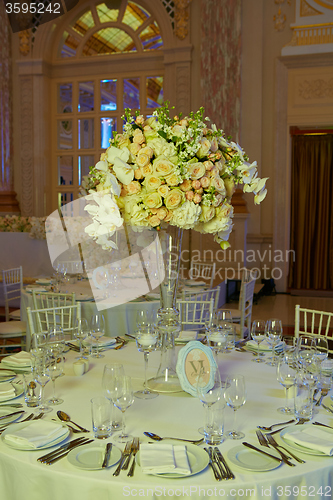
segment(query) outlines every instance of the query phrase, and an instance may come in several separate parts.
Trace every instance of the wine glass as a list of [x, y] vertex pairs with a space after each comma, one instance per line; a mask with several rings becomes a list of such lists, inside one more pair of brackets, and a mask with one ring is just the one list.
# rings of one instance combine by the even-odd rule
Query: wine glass
[[232, 314], [230, 310], [220, 310], [216, 312], [217, 321], [219, 328], [223, 331], [227, 330], [227, 338], [226, 347], [224, 352], [229, 353], [234, 349], [235, 345], [235, 333]]
[[87, 359], [87, 358], [83, 353], [83, 348], [82, 343], [88, 336], [90, 332], [90, 329], [89, 329], [87, 320], [85, 318], [81, 318], [76, 320], [76, 326], [74, 332], [74, 337], [79, 340], [80, 355], [75, 359]]
[[260, 353], [259, 351], [261, 342], [265, 341], [266, 335], [266, 324], [264, 320], [255, 320], [252, 324], [251, 332], [251, 336], [254, 341], [258, 343], [257, 357], [251, 360], [258, 363], [261, 363], [265, 361], [265, 360], [260, 357]]
[[156, 398], [159, 394], [155, 392], [151, 392], [148, 388], [147, 383], [147, 377], [148, 359], [149, 353], [155, 350], [157, 345], [158, 337], [158, 332], [154, 329], [153, 325], [149, 325], [149, 326], [139, 332], [136, 338], [136, 342], [137, 346], [139, 352], [144, 352], [145, 379], [144, 384], [144, 389], [140, 391], [136, 391], [134, 394], [137, 398], [146, 399], [151, 399]]
[[269, 319], [266, 323], [266, 334], [268, 341], [272, 348], [272, 356], [267, 363], [272, 366], [277, 366], [277, 359], [276, 355], [275, 348], [279, 343], [281, 339], [283, 331], [282, 324], [281, 320], [275, 319]]
[[60, 326], [55, 324], [56, 325], [51, 326], [49, 330], [49, 333], [47, 339], [47, 343], [49, 350], [53, 353], [59, 353], [59, 354], [63, 353], [65, 345], [65, 336], [63, 331], [61, 327]]
[[64, 359], [61, 353], [57, 354], [51, 354], [49, 357], [49, 361], [47, 369], [51, 380], [53, 384], [53, 395], [49, 401], [48, 399], [48, 404], [55, 405], [62, 404], [64, 399], [57, 398], [55, 394], [55, 380], [63, 374], [64, 368]]
[[322, 363], [328, 356], [328, 341], [326, 337], [320, 336], [322, 337], [316, 337], [314, 338], [316, 351], [315, 356], [319, 362], [320, 363]]
[[[201, 401], [206, 411], [208, 412], [210, 411], [210, 407], [218, 401], [223, 397], [222, 390], [222, 384], [217, 364], [210, 364], [201, 368], [198, 375], [197, 380], [196, 390], [198, 399]], [[205, 428], [201, 427], [197, 430], [200, 434], [204, 434], [204, 429]]]
[[105, 322], [104, 315], [96, 314], [92, 316], [91, 321], [91, 334], [94, 339], [95, 339], [96, 345], [96, 349], [95, 354], [94, 352], [91, 357], [102, 358], [105, 356], [99, 353], [99, 339], [104, 335], [105, 331]]
[[308, 365], [310, 365], [312, 361], [316, 354], [316, 350], [315, 341], [313, 337], [303, 335], [299, 337], [297, 344], [297, 357], [300, 364], [303, 369], [306, 369]]
[[134, 396], [132, 387], [131, 378], [125, 375], [126, 376], [120, 376], [115, 378], [114, 395], [114, 404], [122, 413], [122, 429], [120, 435], [117, 436], [116, 441], [118, 442], [125, 443], [133, 438], [132, 436], [126, 433], [125, 420], [125, 413], [126, 409], [132, 405], [134, 401]]
[[35, 369], [36, 381], [40, 385], [42, 389], [41, 394], [41, 400], [40, 404], [38, 408], [42, 413], [46, 413], [52, 411], [52, 408], [46, 405], [45, 396], [45, 388], [46, 384], [50, 381], [50, 373], [48, 367], [48, 356], [45, 354], [39, 361], [36, 365]]
[[211, 313], [205, 325], [206, 329], [206, 336], [208, 345], [214, 353], [216, 361], [218, 363], [218, 356], [217, 358], [219, 352], [226, 352], [227, 340], [229, 332], [230, 323], [219, 318], [216, 313]]
[[297, 367], [295, 363], [295, 358], [292, 352], [291, 354], [286, 354], [278, 360], [277, 369], [277, 379], [280, 384], [285, 388], [285, 406], [278, 408], [278, 411], [285, 414], [293, 414], [295, 409], [291, 409], [288, 404], [288, 392], [289, 388], [295, 385], [296, 381], [297, 371]]
[[[102, 381], [102, 386], [106, 397], [114, 404], [115, 398], [115, 381], [117, 377], [121, 377], [125, 375], [124, 369], [122, 364], [118, 363], [111, 363], [113, 364], [108, 364], [104, 366]], [[119, 430], [122, 422], [112, 419], [112, 429]]]
[[151, 315], [148, 310], [144, 309], [141, 309], [137, 311], [136, 316], [136, 334], [140, 333], [143, 329], [143, 331], [151, 325], [152, 321]]
[[[236, 413], [237, 409], [241, 407], [246, 401], [246, 392], [245, 381], [244, 376], [240, 375], [236, 375], [227, 378], [226, 383], [225, 394], [225, 398], [226, 402], [229, 407], [233, 408], [234, 412], [234, 423], [233, 428], [236, 429]], [[245, 436], [244, 433], [234, 430], [228, 432], [228, 436], [232, 439], [241, 439]]]

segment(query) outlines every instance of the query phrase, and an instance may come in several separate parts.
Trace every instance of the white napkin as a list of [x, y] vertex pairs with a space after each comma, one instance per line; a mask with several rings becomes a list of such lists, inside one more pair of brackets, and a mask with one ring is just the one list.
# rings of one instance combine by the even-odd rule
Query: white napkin
[[5, 364], [12, 366], [16, 365], [19, 366], [30, 366], [31, 364], [31, 356], [29, 352], [24, 351], [20, 351], [14, 355], [8, 356], [1, 361], [2, 364], [7, 365]]
[[[103, 336], [99, 338], [98, 342], [99, 346], [107, 346], [116, 343], [116, 339], [111, 337]], [[95, 340], [89, 337], [89, 338], [83, 341], [84, 346], [85, 345], [88, 345], [92, 343], [95, 343]]]
[[59, 438], [67, 433], [67, 428], [60, 424], [39, 420], [31, 423], [22, 429], [15, 432], [9, 433], [4, 436], [5, 441], [9, 442], [16, 446], [27, 448], [35, 449], [48, 444]]
[[48, 291], [43, 287], [39, 286], [35, 286], [31, 287], [26, 287], [25, 291], [26, 290], [28, 292], [32, 292], [33, 290], [37, 292], [44, 292]]
[[7, 383], [5, 382], [0, 384], [0, 401], [2, 400], [6, 400], [12, 398], [14, 398], [16, 394], [14, 386], [10, 383], [9, 382]]
[[158, 444], [154, 443], [152, 444], [144, 443], [140, 445], [140, 459], [141, 467], [143, 472], [149, 474], [175, 473], [180, 474], [187, 475], [191, 474], [191, 469], [188, 460], [186, 446], [180, 445], [175, 446], [171, 444]]
[[306, 426], [303, 430], [291, 432], [286, 433], [284, 436], [285, 440], [295, 443], [307, 448], [323, 452], [324, 454], [332, 456], [333, 454], [333, 433], [327, 429], [315, 427], [316, 426]]
[[179, 341], [184, 340], [182, 341], [196, 340], [197, 336], [197, 331], [191, 330], [184, 330], [180, 332], [178, 337], [175, 340]]

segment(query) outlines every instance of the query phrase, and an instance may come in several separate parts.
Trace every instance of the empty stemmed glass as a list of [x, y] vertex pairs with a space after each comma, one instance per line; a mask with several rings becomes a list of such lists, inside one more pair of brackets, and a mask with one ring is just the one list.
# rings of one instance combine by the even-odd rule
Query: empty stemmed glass
[[117, 436], [116, 441], [118, 442], [125, 443], [133, 438], [132, 436], [126, 433], [125, 420], [125, 411], [133, 404], [134, 400], [134, 396], [132, 387], [131, 378], [125, 375], [126, 376], [120, 376], [115, 378], [114, 393], [114, 404], [122, 413], [122, 429], [120, 435]]
[[326, 337], [320, 336], [322, 337], [316, 337], [314, 338], [315, 346], [316, 350], [315, 355], [320, 364], [321, 363], [328, 357], [328, 341]]
[[54, 325], [50, 327], [49, 332], [47, 339], [47, 342], [48, 348], [53, 354], [57, 353], [59, 354], [63, 353], [65, 346], [65, 337], [64, 333], [62, 329], [59, 325]]
[[76, 326], [74, 332], [74, 337], [79, 340], [80, 355], [75, 359], [88, 359], [83, 354], [83, 342], [89, 335], [90, 331], [87, 320], [85, 318], [81, 318], [76, 320]]
[[206, 324], [206, 336], [208, 345], [214, 353], [216, 361], [218, 361], [217, 357], [219, 352], [226, 352], [226, 348], [228, 339], [229, 329], [229, 323], [225, 321], [220, 320], [214, 312], [209, 318]]
[[260, 357], [260, 350], [259, 352], [261, 342], [265, 341], [266, 335], [266, 324], [264, 320], [255, 320], [252, 324], [251, 332], [251, 336], [254, 341], [258, 344], [257, 357], [251, 360], [258, 363], [261, 363], [265, 361], [265, 360]]
[[[234, 410], [234, 424], [233, 426], [236, 430], [236, 413], [237, 409], [241, 407], [246, 401], [246, 395], [245, 380], [243, 375], [237, 375], [232, 377], [228, 377], [226, 381], [226, 386], [224, 395], [226, 403], [230, 407]], [[231, 430], [228, 434], [231, 439], [241, 439], [245, 436], [244, 433], [235, 430]]]
[[149, 399], [156, 398], [159, 394], [155, 392], [151, 392], [148, 388], [147, 383], [147, 379], [148, 357], [149, 353], [155, 350], [157, 345], [159, 335], [157, 331], [154, 327], [154, 325], [150, 325], [137, 333], [136, 340], [138, 351], [144, 353], [145, 377], [144, 385], [144, 389], [140, 391], [137, 391], [133, 394], [138, 398], [145, 399]]
[[[113, 364], [108, 364], [104, 366], [103, 376], [102, 381], [102, 385], [105, 395], [114, 405], [116, 393], [115, 391], [116, 383], [117, 378], [125, 376], [123, 365], [119, 363], [111, 363]], [[117, 421], [116, 419], [112, 418], [112, 430], [119, 430], [121, 426], [121, 422]]]
[[297, 347], [297, 357], [300, 364], [302, 368], [306, 370], [308, 365], [309, 366], [312, 362], [316, 354], [316, 350], [315, 341], [313, 337], [303, 335], [298, 338]]
[[277, 366], [277, 359], [276, 355], [275, 348], [281, 340], [282, 335], [283, 331], [282, 324], [281, 320], [275, 319], [269, 319], [266, 323], [266, 333], [267, 339], [272, 348], [272, 356], [267, 363], [272, 366]]
[[50, 373], [48, 365], [49, 359], [45, 352], [45, 355], [39, 359], [35, 367], [35, 378], [38, 384], [42, 387], [41, 396], [41, 400], [40, 404], [38, 408], [42, 413], [46, 413], [52, 411], [52, 408], [46, 405], [45, 396], [45, 388], [46, 384], [50, 381]]
[[[217, 364], [210, 363], [212, 364], [205, 366], [200, 369], [197, 380], [196, 390], [198, 399], [201, 401], [205, 409], [209, 414], [210, 408], [216, 403], [223, 397], [222, 388], [222, 384]], [[197, 430], [200, 434], [204, 434], [204, 429], [205, 428], [201, 427]], [[208, 423], [211, 417], [207, 413], [206, 420]]]
[[92, 316], [91, 321], [91, 334], [95, 341], [96, 342], [95, 347], [95, 354], [94, 352], [91, 357], [102, 358], [105, 356], [99, 353], [99, 340], [105, 333], [105, 321], [104, 316], [99, 314], [96, 314]]
[[53, 396], [48, 400], [48, 404], [54, 405], [63, 404], [63, 399], [56, 397], [55, 392], [55, 380], [63, 374], [64, 366], [64, 359], [61, 353], [55, 354], [50, 354], [48, 364], [48, 373], [53, 384]]
[[293, 353], [283, 355], [278, 361], [277, 368], [277, 379], [280, 384], [285, 388], [285, 406], [278, 408], [278, 411], [285, 414], [294, 414], [294, 409], [289, 408], [288, 399], [288, 392], [289, 388], [294, 386], [296, 382], [297, 372], [297, 366], [295, 362], [295, 358]]
[[234, 327], [232, 314], [230, 310], [220, 310], [216, 312], [217, 323], [219, 327], [222, 331], [226, 332], [226, 347], [224, 352], [229, 353], [234, 349], [235, 345], [235, 331]]
[[137, 311], [136, 316], [136, 334], [141, 333], [139, 332], [143, 331], [151, 325], [152, 321], [152, 317], [150, 313], [145, 309], [141, 309]]

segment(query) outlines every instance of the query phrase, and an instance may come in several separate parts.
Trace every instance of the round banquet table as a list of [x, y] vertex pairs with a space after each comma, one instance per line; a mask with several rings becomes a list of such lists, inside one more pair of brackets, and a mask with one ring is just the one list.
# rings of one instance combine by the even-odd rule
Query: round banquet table
[[[160, 306], [159, 300], [154, 298], [146, 300], [138, 299], [108, 308], [101, 311], [105, 318], [106, 330], [105, 335], [114, 337], [127, 334], [134, 335], [136, 326], [136, 315], [138, 310], [146, 310], [150, 313], [157, 310]], [[96, 305], [93, 299], [89, 300], [80, 301], [80, 294], [93, 297], [88, 281], [83, 281], [76, 284], [70, 284], [66, 286], [66, 290], [69, 294], [75, 292], [77, 300], [81, 302], [81, 317], [86, 318], [90, 324], [91, 315], [98, 313]], [[32, 294], [24, 290], [21, 295], [21, 319], [27, 322], [26, 306], [33, 308]], [[31, 342], [29, 326], [27, 324], [26, 350], [29, 351]]]
[[[37, 462], [37, 457], [44, 455], [47, 451], [20, 451], [10, 448], [0, 440], [0, 464], [1, 498], [5, 500], [57, 500], [61, 499], [80, 500], [117, 500], [128, 497], [158, 498], [162, 496], [168, 498], [190, 497], [194, 499], [204, 499], [208, 497], [229, 497], [239, 499], [276, 499], [297, 498], [293, 491], [303, 492], [302, 497], [319, 498], [332, 497], [333, 474], [332, 458], [328, 456], [322, 457], [298, 453], [307, 463], [290, 467], [284, 464], [268, 472], [252, 472], [243, 469], [228, 461], [228, 451], [242, 443], [228, 439], [219, 446], [235, 476], [235, 480], [217, 482], [209, 466], [201, 472], [193, 476], [175, 479], [143, 474], [139, 466], [135, 468], [134, 477], [128, 479], [126, 471], [122, 471], [118, 477], [113, 476], [116, 465], [104, 470], [86, 471], [75, 467], [65, 458], [49, 466]], [[254, 432], [257, 425], [266, 425], [287, 420], [275, 410], [284, 402], [284, 390], [276, 381], [275, 369], [265, 364], [252, 363], [253, 356], [250, 352], [235, 352], [219, 355], [219, 366], [222, 378], [232, 374], [240, 373], [246, 376], [247, 400], [244, 406], [238, 410], [238, 428], [244, 432], [246, 441], [259, 446]], [[101, 381], [104, 364], [111, 362], [123, 362], [127, 374], [131, 376], [135, 390], [142, 388], [144, 368], [143, 355], [137, 351], [135, 343], [130, 341], [123, 349], [105, 351], [102, 359], [90, 358], [90, 370], [81, 377], [74, 376], [72, 365], [76, 353], [70, 351], [66, 356], [65, 375], [56, 380], [56, 393], [65, 401], [44, 418], [54, 418], [57, 410], [61, 409], [67, 412], [75, 422], [91, 430], [90, 398], [102, 394]], [[200, 437], [197, 430], [203, 423], [204, 410], [199, 400], [183, 392], [177, 394], [162, 395], [150, 400], [135, 399], [134, 404], [125, 412], [128, 431], [145, 442], [149, 440], [142, 433], [149, 430], [159, 435], [195, 439]], [[160, 352], [150, 354], [148, 376], [154, 376], [159, 363]], [[316, 420], [333, 426], [333, 417], [320, 407]], [[225, 413], [225, 428], [229, 429], [232, 422], [232, 409], [226, 408]], [[49, 383], [46, 387], [48, 394], [52, 390]], [[115, 433], [109, 440], [114, 441]]]

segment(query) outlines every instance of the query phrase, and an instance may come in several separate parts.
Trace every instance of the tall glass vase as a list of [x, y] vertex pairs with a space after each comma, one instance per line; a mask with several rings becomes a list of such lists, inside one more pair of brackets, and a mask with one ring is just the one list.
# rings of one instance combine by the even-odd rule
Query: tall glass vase
[[156, 376], [148, 381], [149, 388], [158, 392], [180, 392], [182, 389], [176, 371], [176, 364], [175, 339], [179, 334], [181, 327], [179, 312], [176, 306], [176, 301], [181, 254], [183, 230], [174, 226], [169, 226], [165, 229], [162, 229], [159, 234], [161, 246], [163, 254], [163, 266], [159, 264], [158, 268], [163, 270], [164, 274], [164, 278], [160, 285], [160, 295], [161, 307], [158, 311], [156, 324], [161, 338], [161, 355], [160, 364]]

